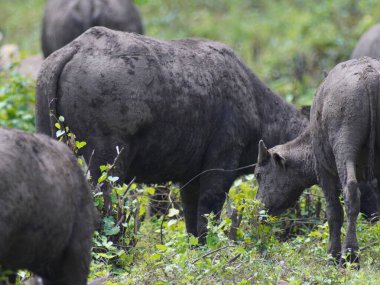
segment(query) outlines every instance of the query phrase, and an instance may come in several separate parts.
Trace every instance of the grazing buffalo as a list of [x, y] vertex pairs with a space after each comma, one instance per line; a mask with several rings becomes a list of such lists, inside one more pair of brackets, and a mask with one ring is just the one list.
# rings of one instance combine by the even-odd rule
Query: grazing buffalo
[[[54, 118], [61, 115], [65, 117], [65, 122], [80, 140], [86, 141], [88, 145], [82, 153], [88, 162], [94, 149], [89, 170], [94, 178], [99, 176], [99, 165], [113, 162], [116, 152], [115, 148], [124, 149], [119, 157], [115, 175], [123, 182], [137, 176], [137, 181], [159, 183], [171, 180], [175, 182], [185, 183], [199, 173], [210, 168], [232, 169], [254, 163], [257, 156], [257, 145], [260, 138], [264, 138], [271, 145], [293, 139], [308, 126], [308, 119], [292, 106], [286, 103], [259, 80], [228, 47], [220, 43], [197, 39], [170, 41], [158, 40], [140, 35], [113, 31], [103, 27], [96, 27], [90, 29], [74, 41], [45, 60], [37, 81], [36, 131], [55, 136]], [[206, 230], [206, 221], [203, 216], [212, 212], [219, 214], [231, 184], [242, 171], [224, 173], [209, 172], [185, 187], [181, 193], [187, 230], [191, 234], [204, 237]]]
[[13, 270], [22, 269], [27, 269], [42, 277], [44, 284], [77, 285], [87, 284], [87, 277], [89, 270], [91, 242], [95, 219], [95, 211], [87, 182], [71, 151], [65, 145], [43, 135], [36, 135], [8, 129], [0, 128], [0, 226], [1, 230], [0, 239], [0, 268]]
[[67, 44], [91, 27], [96, 26], [104, 26], [116, 30], [138, 33], [143, 34], [143, 27], [141, 17], [139, 12], [132, 0], [49, 0], [46, 6], [42, 26], [42, 48], [44, 56], [46, 57], [56, 50]]
[[330, 237], [328, 250], [335, 258], [340, 258], [341, 252], [341, 229], [343, 222], [343, 212], [339, 197], [342, 187], [348, 222], [347, 233], [343, 246], [343, 253], [348, 254], [351, 261], [357, 261], [358, 244], [356, 236], [356, 220], [358, 215], [360, 202], [360, 192], [358, 187], [359, 181], [366, 181], [367, 186], [376, 186], [380, 173], [380, 169], [378, 148], [380, 141], [380, 130], [377, 121], [380, 108], [380, 75], [380, 61], [364, 57], [358, 60], [351, 60], [337, 65], [329, 74], [320, 87], [314, 99], [311, 111], [310, 126], [306, 131], [294, 140], [283, 145], [279, 145], [267, 151], [264, 142], [260, 142], [258, 164], [255, 170], [259, 185], [258, 198], [262, 200], [272, 214], [278, 214], [298, 198], [303, 189], [318, 182], [322, 188], [326, 199], [326, 206]]
[[380, 24], [376, 24], [363, 34], [351, 55], [352, 60], [353, 59], [357, 59], [361, 57], [366, 56], [374, 58], [380, 58]]

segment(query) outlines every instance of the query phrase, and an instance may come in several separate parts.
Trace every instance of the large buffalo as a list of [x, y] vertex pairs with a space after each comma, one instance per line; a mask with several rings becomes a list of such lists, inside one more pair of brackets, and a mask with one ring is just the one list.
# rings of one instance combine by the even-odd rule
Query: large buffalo
[[42, 26], [42, 48], [44, 56], [46, 57], [56, 50], [67, 44], [91, 27], [96, 26], [104, 26], [116, 30], [139, 33], [143, 35], [143, 26], [140, 14], [132, 0], [49, 0], [46, 6]]
[[43, 135], [28, 134], [20, 131], [0, 128], [0, 230], [0, 269], [27, 269], [42, 277], [44, 284], [77, 285], [83, 285], [87, 283], [87, 276], [89, 271], [91, 240], [95, 219], [95, 211], [87, 182], [71, 151], [65, 145]]
[[[61, 115], [65, 117], [65, 121], [78, 138], [89, 143], [83, 154], [88, 162], [93, 149], [95, 150], [90, 166], [91, 175], [99, 177], [98, 165], [113, 161], [116, 154], [116, 146], [124, 150], [118, 160], [117, 174], [123, 182], [136, 176], [138, 181], [159, 183], [170, 180], [182, 183], [186, 182], [202, 171], [212, 168], [232, 169], [254, 163], [257, 156], [257, 144], [261, 137], [271, 145], [288, 141], [296, 137], [308, 124], [308, 119], [292, 106], [286, 103], [259, 80], [242, 62], [228, 46], [207, 40], [192, 39], [169, 41], [158, 40], [139, 35], [114, 31], [101, 27], [96, 27], [89, 30], [70, 44], [51, 55], [44, 63], [37, 82], [37, 131], [55, 136], [54, 118]], [[202, 236], [206, 230], [204, 214], [220, 212], [227, 193], [234, 179], [243, 172], [236, 171], [227, 173], [209, 172], [186, 187], [181, 193], [187, 230], [196, 236]]]
[[[358, 245], [356, 234], [356, 220], [358, 215], [360, 202], [360, 192], [358, 186], [359, 181], [366, 181], [366, 185], [376, 186], [376, 181], [380, 176], [379, 154], [378, 149], [380, 141], [380, 130], [377, 121], [379, 117], [380, 103], [379, 75], [380, 67], [380, 61], [365, 57], [358, 60], [351, 60], [337, 65], [329, 74], [320, 87], [314, 99], [311, 111], [310, 127], [296, 139], [283, 145], [279, 145], [269, 150], [260, 142], [258, 164], [255, 171], [259, 184], [258, 198], [262, 200], [273, 214], [279, 213], [297, 199], [303, 189], [318, 182], [322, 188], [326, 199], [326, 208], [330, 234], [328, 251], [336, 258], [340, 258], [341, 248], [344, 254], [349, 254], [350, 260], [355, 262]], [[342, 187], [348, 222], [347, 233], [342, 249], [341, 244], [341, 229], [343, 221], [343, 211], [339, 199], [340, 189]]]
[[376, 24], [363, 34], [354, 49], [351, 55], [352, 60], [353, 59], [357, 59], [361, 57], [366, 56], [374, 58], [380, 58], [380, 24]]

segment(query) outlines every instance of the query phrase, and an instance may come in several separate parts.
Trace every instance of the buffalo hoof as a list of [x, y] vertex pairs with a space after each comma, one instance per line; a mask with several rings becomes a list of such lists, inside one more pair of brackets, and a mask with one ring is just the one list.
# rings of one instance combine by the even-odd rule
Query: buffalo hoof
[[328, 262], [329, 265], [337, 266], [339, 265], [341, 261], [341, 257], [340, 253], [335, 253], [337, 254], [330, 254]]
[[360, 268], [359, 255], [354, 251], [348, 249], [346, 254], [345, 256], [341, 258], [339, 265], [342, 268], [346, 268], [359, 270]]

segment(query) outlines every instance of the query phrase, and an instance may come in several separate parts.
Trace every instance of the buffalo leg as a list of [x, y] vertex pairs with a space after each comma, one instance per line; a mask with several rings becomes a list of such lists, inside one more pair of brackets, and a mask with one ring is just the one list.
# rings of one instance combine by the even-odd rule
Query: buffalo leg
[[49, 271], [43, 275], [43, 285], [87, 285], [87, 278], [89, 271], [89, 267], [91, 259], [91, 241], [88, 237], [92, 234], [90, 230], [86, 230], [86, 228], [80, 228], [76, 224], [73, 229], [73, 235], [69, 244], [66, 248], [59, 262], [56, 262], [53, 268], [49, 268]]
[[181, 199], [182, 201], [185, 220], [187, 232], [198, 238], [197, 223], [198, 202], [199, 196], [199, 181], [197, 180], [191, 183], [181, 190]]
[[197, 226], [198, 230], [198, 234], [201, 243], [204, 243], [207, 232], [207, 218], [204, 216], [211, 213], [215, 213], [216, 219], [219, 219], [222, 208], [225, 201], [228, 191], [231, 186], [234, 179], [234, 174], [228, 173], [215, 173], [202, 177], [200, 180], [200, 189], [198, 205], [198, 224]]
[[376, 222], [379, 218], [378, 198], [376, 193], [377, 187], [373, 185], [375, 183], [372, 181], [367, 181], [359, 183], [360, 195], [360, 211], [364, 216], [365, 218], [371, 222]]
[[[343, 252], [344, 256], [347, 256], [347, 260], [351, 262], [359, 262], [357, 252], [359, 248], [356, 233], [356, 225], [360, 207], [360, 192], [358, 188], [358, 185], [355, 172], [355, 163], [351, 160], [345, 161], [345, 175], [343, 174], [345, 178], [345, 183], [342, 182], [343, 192], [344, 199], [347, 217], [347, 233], [344, 242], [343, 248]], [[338, 171], [342, 168], [338, 167]]]
[[319, 183], [323, 190], [326, 201], [326, 211], [329, 229], [329, 234], [328, 253], [338, 262], [340, 261], [341, 253], [341, 228], [343, 224], [343, 209], [339, 199], [340, 194], [337, 188], [337, 179], [327, 171], [322, 169], [318, 172], [321, 174]]

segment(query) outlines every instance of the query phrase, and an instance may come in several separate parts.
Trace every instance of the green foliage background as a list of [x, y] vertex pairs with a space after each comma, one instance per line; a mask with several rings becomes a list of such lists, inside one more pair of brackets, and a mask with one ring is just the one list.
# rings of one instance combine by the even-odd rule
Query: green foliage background
[[[341, 269], [331, 266], [326, 252], [328, 231], [320, 192], [316, 187], [308, 190], [301, 200], [297, 208], [278, 218], [268, 217], [254, 198], [258, 186], [252, 177], [238, 180], [230, 193], [232, 206], [242, 214], [242, 223], [237, 233], [238, 242], [234, 243], [228, 241], [225, 232], [229, 230], [231, 223], [224, 210], [222, 222], [217, 225], [210, 223], [210, 232], [205, 246], [197, 246], [197, 240], [187, 236], [182, 219], [173, 205], [168, 217], [150, 217], [147, 213], [147, 205], [157, 186], [130, 185], [131, 189], [129, 199], [123, 200], [127, 185], [117, 185], [117, 179], [108, 174], [106, 165], [102, 183], [110, 183], [114, 189], [113, 200], [115, 207], [131, 218], [117, 226], [118, 216], [103, 216], [103, 229], [95, 233], [91, 279], [108, 275], [107, 284], [274, 284], [282, 279], [294, 284], [379, 284], [380, 248], [378, 242], [380, 226], [369, 224], [363, 220], [359, 221], [358, 234], [362, 248], [361, 271]], [[293, 0], [195, 0], [189, 1], [167, 0], [136, 0], [144, 20], [147, 35], [165, 39], [172, 39], [188, 37], [203, 37], [223, 42], [233, 47], [247, 65], [268, 85], [287, 100], [299, 106], [311, 103], [313, 94], [323, 77], [323, 71], [328, 71], [337, 63], [348, 59], [361, 34], [380, 19], [380, 2], [376, 0], [359, 1], [353, 0], [317, 0], [313, 1]], [[0, 0], [0, 32], [5, 36], [2, 43], [15, 43], [19, 45], [23, 56], [29, 56], [40, 52], [40, 26], [45, 0]], [[21, 76], [10, 67], [0, 74], [0, 125], [15, 127], [30, 131], [34, 131], [34, 82]], [[134, 227], [137, 219], [142, 216], [146, 218], [137, 232]], [[95, 204], [101, 208], [102, 203], [101, 196], [95, 193]], [[132, 247], [125, 247], [135, 239], [138, 243]], [[176, 194], [177, 188], [171, 184], [172, 192]], [[322, 208], [318, 211], [318, 203], [322, 202]]]

